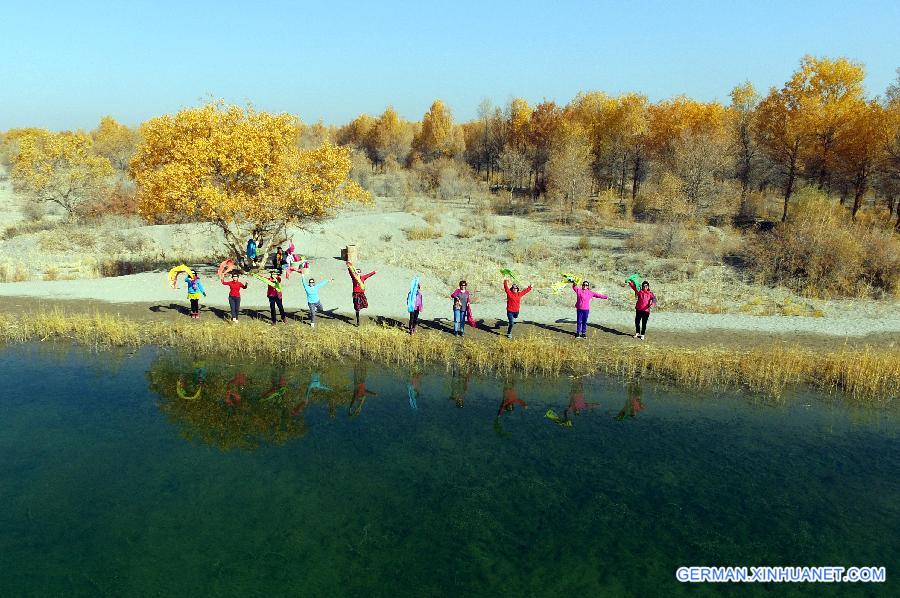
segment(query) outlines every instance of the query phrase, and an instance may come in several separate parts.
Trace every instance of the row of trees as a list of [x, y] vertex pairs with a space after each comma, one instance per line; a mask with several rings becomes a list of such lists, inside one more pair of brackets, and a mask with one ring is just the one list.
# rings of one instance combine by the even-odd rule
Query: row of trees
[[438, 99], [419, 123], [403, 121], [390, 106], [378, 118], [362, 115], [331, 133], [336, 141], [363, 150], [377, 169], [392, 163], [410, 165], [442, 158], [462, 159], [490, 182], [538, 193], [548, 192], [572, 199], [606, 189], [636, 199], [643, 181], [672, 173], [681, 181], [683, 194], [696, 207], [718, 191], [723, 180], [739, 183], [742, 205], [752, 190], [778, 190], [784, 199], [783, 219], [787, 218], [789, 202], [801, 179], [839, 197], [856, 216], [868, 191], [875, 190], [891, 213], [900, 211], [900, 75], [883, 97], [867, 98], [863, 85], [865, 74], [863, 65], [843, 58], [834, 59], [805, 56], [787, 83], [761, 96], [749, 81], [732, 89], [730, 104], [697, 101], [683, 96], [653, 103], [637, 92], [614, 96], [599, 92], [583, 92], [563, 107], [550, 100], [532, 106], [518, 97], [502, 108], [485, 101], [479, 107], [477, 120], [455, 125], [450, 110]]
[[[465, 164], [494, 186], [503, 186], [511, 193], [545, 194], [571, 210], [598, 193], [636, 201], [646, 180], [654, 182], [660, 210], [674, 210], [677, 202], [699, 214], [719, 197], [734, 190], [745, 214], [752, 193], [777, 192], [783, 199], [782, 219], [787, 219], [791, 198], [800, 183], [812, 184], [846, 204], [854, 218], [869, 197], [875, 199], [900, 221], [900, 76], [882, 97], [870, 98], [864, 93], [864, 66], [849, 60], [806, 56], [785, 84], [761, 96], [750, 82], [734, 87], [729, 105], [678, 97], [654, 103], [636, 92], [613, 96], [600, 92], [582, 92], [564, 107], [548, 100], [532, 106], [519, 97], [502, 107], [483, 101], [475, 120], [457, 124], [445, 103], [437, 99], [419, 122], [404, 121], [391, 106], [375, 118], [363, 114], [344, 126], [303, 125], [295, 117], [228, 108], [218, 104], [154, 119], [135, 130], [105, 116], [94, 131], [53, 133], [39, 129], [16, 129], [3, 134], [0, 152], [16, 187], [37, 199], [55, 203], [71, 213], [96, 196], [137, 186], [146, 198], [149, 188], [172, 197], [182, 192], [178, 212], [211, 219], [195, 200], [206, 191], [201, 182], [168, 190], [148, 174], [171, 167], [166, 160], [177, 160], [241, 202], [281, 191], [294, 198], [296, 190], [275, 166], [285, 164], [308, 177], [314, 159], [329, 159], [334, 167], [337, 145], [366, 154], [375, 170], [448, 163]], [[222, 131], [204, 138], [197, 131]], [[152, 154], [158, 151], [169, 152], [164, 160]], [[307, 160], [303, 169], [295, 164], [302, 156]], [[329, 189], [343, 188], [332, 180]]]

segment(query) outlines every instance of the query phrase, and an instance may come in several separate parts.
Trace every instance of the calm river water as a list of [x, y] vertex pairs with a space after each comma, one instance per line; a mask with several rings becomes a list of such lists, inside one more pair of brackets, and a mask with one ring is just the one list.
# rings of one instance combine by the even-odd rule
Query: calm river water
[[[91, 354], [69, 347], [30, 345], [0, 349], [0, 596], [106, 595], [111, 596], [544, 596], [766, 594], [888, 595], [900, 570], [900, 417], [896, 411], [849, 407], [837, 398], [798, 394], [777, 402], [731, 393], [677, 391], [650, 384], [599, 379], [485, 379], [458, 372], [403, 372], [373, 365], [345, 363], [318, 370], [202, 360], [153, 349]], [[674, 579], [680, 565], [885, 565], [889, 583], [880, 585], [686, 586]]]

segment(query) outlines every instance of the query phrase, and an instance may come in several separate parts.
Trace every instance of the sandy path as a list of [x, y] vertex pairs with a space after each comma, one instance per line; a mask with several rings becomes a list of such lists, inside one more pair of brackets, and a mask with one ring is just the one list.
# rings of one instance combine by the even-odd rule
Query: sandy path
[[[895, 335], [900, 342], [900, 318], [861, 316], [857, 318], [762, 316], [731, 314], [676, 313], [660, 310], [653, 312], [648, 327], [654, 333], [662, 331], [689, 333], [698, 331], [725, 330], [784, 335], [803, 334], [830, 336], [838, 338], [876, 335]], [[186, 304], [184, 283], [175, 291], [167, 284], [164, 272], [151, 272], [121, 277], [57, 281], [34, 281], [0, 284], [0, 296], [62, 300], [76, 300], [121, 303]], [[406, 295], [412, 272], [391, 266], [381, 266], [366, 285], [370, 306], [367, 315], [406, 319]], [[351, 280], [342, 261], [323, 257], [314, 262], [314, 273], [317, 279], [335, 279], [319, 292], [325, 308], [351, 313]], [[452, 317], [449, 294], [452, 290], [439, 280], [426, 274], [422, 278], [424, 301], [423, 318]], [[566, 322], [574, 318], [574, 307], [529, 305], [527, 296], [523, 301], [521, 318], [569, 330]], [[590, 322], [628, 331], [633, 327], [634, 312], [611, 308], [605, 301], [594, 300]], [[227, 308], [227, 289], [219, 283], [212, 268], [203, 268], [200, 275], [209, 296], [204, 303], [212, 307]], [[307, 307], [299, 276], [295, 275], [284, 283], [284, 304], [290, 311]], [[473, 305], [476, 319], [505, 319], [505, 302], [492, 298]], [[268, 307], [264, 284], [251, 278], [250, 287], [244, 292], [243, 305], [250, 307]], [[571, 298], [564, 294], [559, 303]]]

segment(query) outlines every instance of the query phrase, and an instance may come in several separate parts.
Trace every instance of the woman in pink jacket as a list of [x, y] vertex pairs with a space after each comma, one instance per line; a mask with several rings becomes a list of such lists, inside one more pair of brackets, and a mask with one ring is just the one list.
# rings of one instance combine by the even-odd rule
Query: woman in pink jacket
[[586, 338], [586, 333], [587, 323], [589, 315], [590, 305], [593, 298], [598, 298], [607, 300], [608, 296], [591, 290], [589, 281], [585, 280], [581, 285], [580, 289], [576, 283], [571, 286], [576, 295], [576, 310], [577, 314], [576, 327], [576, 338]]
[[627, 280], [628, 284], [634, 292], [636, 297], [636, 301], [635, 310], [636, 310], [635, 323], [636, 332], [634, 337], [644, 341], [645, 337], [646, 327], [649, 317], [651, 307], [657, 304], [656, 298], [650, 289], [650, 285], [648, 281], [643, 281], [639, 291], [632, 280]]

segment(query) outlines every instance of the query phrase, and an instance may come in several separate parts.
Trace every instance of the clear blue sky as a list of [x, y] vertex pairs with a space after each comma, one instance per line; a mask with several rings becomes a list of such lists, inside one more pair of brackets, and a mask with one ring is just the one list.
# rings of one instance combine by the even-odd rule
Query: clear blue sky
[[516, 95], [535, 103], [545, 98], [566, 104], [579, 90], [640, 91], [655, 100], [683, 93], [701, 100], [724, 100], [733, 85], [749, 78], [762, 90], [785, 81], [803, 54], [849, 57], [866, 63], [869, 93], [882, 94], [900, 63], [900, 1], [745, 1], [600, 2], [453, 0], [422, 2], [320, 0], [315, 2], [240, 1], [82, 1], [0, 0], [0, 129], [31, 125], [57, 129], [94, 127], [104, 113], [132, 125], [153, 116], [196, 104], [210, 95], [242, 104], [249, 100], [260, 109], [293, 112], [307, 122], [344, 123], [360, 112], [378, 114], [390, 103], [406, 118], [419, 119], [435, 97], [445, 99], [459, 121], [474, 117], [480, 100], [490, 98], [500, 105]]

